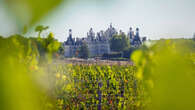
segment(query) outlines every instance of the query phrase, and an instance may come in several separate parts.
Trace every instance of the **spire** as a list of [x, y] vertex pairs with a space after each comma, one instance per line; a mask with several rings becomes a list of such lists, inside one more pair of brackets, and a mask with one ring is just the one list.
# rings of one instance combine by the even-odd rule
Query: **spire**
[[112, 21], [110, 24], [110, 28], [112, 28]]
[[134, 33], [132, 29], [132, 27], [129, 28], [129, 34], [128, 32], [130, 39], [133, 39]]
[[139, 28], [136, 28], [136, 36], [139, 37]]
[[136, 34], [135, 38], [136, 36], [135, 40], [139, 42], [139, 46], [141, 43], [141, 41], [139, 33], [139, 28], [136, 28]]
[[90, 28], [90, 29], [87, 36], [88, 37], [92, 40], [95, 38], [95, 33], [93, 32], [93, 28]]
[[139, 28], [136, 28], [136, 31], [139, 32]]
[[93, 31], [93, 28], [90, 28], [90, 31]]
[[69, 29], [69, 37], [73, 38], [72, 37], [72, 29]]
[[130, 31], [132, 31], [132, 27], [130, 27]]

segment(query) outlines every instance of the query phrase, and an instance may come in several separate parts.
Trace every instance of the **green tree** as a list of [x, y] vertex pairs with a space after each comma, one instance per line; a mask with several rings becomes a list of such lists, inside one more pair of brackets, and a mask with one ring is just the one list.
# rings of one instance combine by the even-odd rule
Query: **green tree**
[[192, 39], [195, 41], [195, 32]]
[[46, 26], [45, 27], [42, 25], [40, 25], [35, 28], [35, 32], [38, 32], [38, 37], [41, 37], [41, 33], [45, 30], [46, 30], [50, 27]]
[[49, 33], [49, 35], [45, 38], [40, 38], [42, 37], [36, 38], [31, 38], [33, 42], [34, 41], [36, 46], [37, 46], [40, 56], [40, 60], [42, 60], [39, 62], [42, 62], [52, 59], [52, 57], [56, 54], [57, 54], [58, 51], [60, 47], [60, 42], [57, 41], [54, 37], [53, 33]]
[[124, 36], [126, 35], [121, 34], [119, 35], [115, 35], [111, 38], [110, 42], [110, 46], [111, 50], [117, 52], [121, 52], [129, 48], [130, 48], [130, 42], [128, 38], [129, 37]]
[[64, 46], [62, 44], [61, 42], [58, 52], [60, 55], [64, 55], [65, 50], [64, 52]]
[[4, 39], [3, 38], [3, 36], [0, 36], [0, 40]]
[[87, 59], [89, 56], [89, 50], [87, 44], [84, 42], [81, 46], [79, 50], [79, 54], [80, 58], [82, 58]]
[[55, 39], [53, 33], [49, 33], [49, 34], [46, 39], [43, 39], [43, 46], [46, 52], [49, 53], [54, 53], [58, 51], [60, 47], [60, 43]]

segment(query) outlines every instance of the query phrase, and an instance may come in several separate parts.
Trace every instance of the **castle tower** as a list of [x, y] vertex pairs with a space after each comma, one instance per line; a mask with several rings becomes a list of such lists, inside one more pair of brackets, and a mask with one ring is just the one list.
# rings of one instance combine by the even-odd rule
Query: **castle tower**
[[136, 37], [139, 37], [139, 28], [136, 28]]
[[128, 34], [130, 39], [133, 39], [134, 35], [134, 33], [132, 29], [132, 27], [129, 28], [129, 33]]
[[117, 33], [116, 29], [112, 26], [112, 23], [110, 23], [110, 25], [106, 31], [105, 30], [104, 34], [107, 39], [110, 39], [113, 35], [117, 34]]
[[72, 29], [69, 29], [69, 37], [72, 38]]
[[95, 33], [93, 32], [93, 28], [90, 28], [89, 32], [87, 33], [87, 37], [91, 39], [90, 40], [96, 39], [95, 38]]
[[136, 28], [136, 34], [134, 38], [133, 43], [135, 46], [140, 46], [142, 44], [139, 34], [139, 28]]
[[69, 29], [69, 35], [66, 42], [68, 43], [66, 44], [73, 45], [74, 43], [74, 39], [72, 37], [72, 29]]
[[112, 29], [112, 23], [110, 23], [110, 29]]

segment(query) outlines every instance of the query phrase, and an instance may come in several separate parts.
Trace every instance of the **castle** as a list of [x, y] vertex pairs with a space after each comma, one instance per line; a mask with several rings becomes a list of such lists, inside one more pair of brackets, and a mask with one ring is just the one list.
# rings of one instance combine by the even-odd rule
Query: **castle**
[[[109, 28], [105, 31], [101, 31], [96, 34], [95, 33], [92, 28], [87, 33], [87, 37], [81, 38], [73, 38], [72, 34], [72, 30], [70, 28], [69, 31], [69, 35], [67, 39], [63, 44], [64, 50], [64, 56], [67, 57], [73, 57], [78, 56], [78, 52], [80, 48], [83, 43], [86, 43], [88, 47], [89, 53], [91, 57], [98, 56], [102, 56], [103, 54], [107, 54], [111, 53], [109, 41], [112, 37], [113, 36], [119, 34], [125, 34], [124, 32], [120, 31], [120, 33], [118, 33], [116, 29], [110, 24]], [[130, 29], [127, 36], [129, 37], [131, 46], [138, 46], [142, 44], [142, 42], [139, 35], [139, 30], [137, 27], [135, 35], [134, 32], [131, 27]]]

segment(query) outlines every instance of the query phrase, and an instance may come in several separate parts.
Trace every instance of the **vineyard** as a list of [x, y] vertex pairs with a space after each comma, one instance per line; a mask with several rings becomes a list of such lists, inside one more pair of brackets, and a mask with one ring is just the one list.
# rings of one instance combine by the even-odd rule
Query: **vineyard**
[[[194, 8], [195, 0], [168, 1], [164, 0], [159, 1], [127, 0], [0, 0], [0, 102], [0, 110], [195, 110], [195, 34], [190, 38], [195, 29], [194, 14]], [[98, 46], [92, 46], [96, 51], [96, 47], [108, 47], [105, 38], [109, 35], [111, 51], [117, 51], [112, 54], [105, 54], [101, 56], [91, 57], [88, 52], [85, 45], [78, 49], [73, 56], [79, 58], [67, 58], [63, 55], [67, 53], [64, 40], [71, 37], [70, 42], [67, 42], [73, 50], [78, 46], [75, 40], [84, 41], [93, 40], [89, 44], [98, 44]], [[90, 27], [94, 27], [95, 32], [99, 27], [101, 31], [96, 34], [90, 31], [87, 33], [87, 39], [83, 36], [77, 36]], [[134, 38], [140, 35], [144, 42], [139, 47], [132, 45], [140, 39]], [[104, 31], [102, 23], [109, 23], [114, 21], [114, 25]], [[130, 28], [128, 33], [121, 31], [128, 25], [130, 27], [139, 26], [136, 30]], [[71, 28], [75, 30], [70, 32], [69, 37], [63, 32]], [[114, 28], [115, 24], [117, 26], [126, 26]], [[104, 51], [101, 48], [97, 51]], [[139, 32], [139, 28], [144, 30]], [[120, 31], [116, 28], [121, 28]]]
[[79, 109], [84, 110], [118, 110], [169, 110], [191, 110], [195, 107], [193, 99], [195, 98], [195, 93], [194, 95], [195, 88], [194, 83], [195, 85], [195, 45], [194, 41], [181, 39], [175, 40], [161, 40], [149, 46], [143, 46], [132, 54], [131, 58], [133, 64], [127, 62], [125, 63], [117, 63], [106, 61], [97, 62], [85, 61], [74, 62], [66, 60], [57, 61], [61, 60], [55, 55], [57, 54], [56, 49], [58, 47], [58, 43], [53, 38], [51, 33], [47, 38], [43, 39], [26, 38], [21, 36], [16, 35], [6, 38], [0, 38], [0, 62], [0, 86], [2, 91], [0, 91], [0, 104], [1, 110], [75, 110]]
[[57, 100], [57, 108], [60, 110], [69, 109], [95, 109], [99, 110], [104, 109], [104, 110], [108, 109], [112, 110], [117, 109], [123, 109], [140, 110], [144, 108], [143, 101], [143, 88], [140, 83], [135, 77], [136, 67], [132, 66], [124, 66], [114, 65], [110, 66], [102, 65], [88, 65], [85, 64], [81, 65], [57, 65], [50, 69], [53, 75], [55, 74], [55, 81], [54, 79], [55, 87], [55, 93]]

